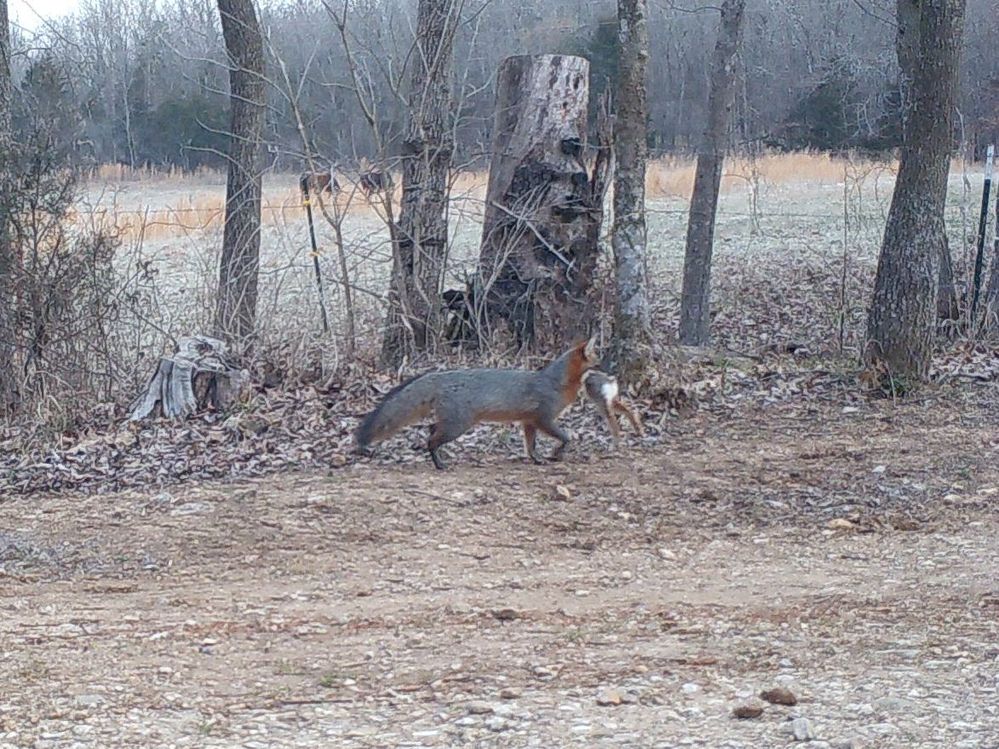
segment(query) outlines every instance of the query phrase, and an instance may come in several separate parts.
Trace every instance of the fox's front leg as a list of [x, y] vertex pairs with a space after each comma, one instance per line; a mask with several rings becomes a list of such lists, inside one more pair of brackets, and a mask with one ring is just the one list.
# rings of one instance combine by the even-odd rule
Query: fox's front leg
[[534, 424], [523, 423], [525, 453], [534, 464], [541, 464], [542, 462], [537, 456], [535, 452], [537, 428]]
[[562, 459], [564, 452], [570, 441], [569, 436], [551, 417], [538, 421], [537, 428], [560, 442], [560, 445], [556, 448], [551, 457], [552, 461], [558, 461]]

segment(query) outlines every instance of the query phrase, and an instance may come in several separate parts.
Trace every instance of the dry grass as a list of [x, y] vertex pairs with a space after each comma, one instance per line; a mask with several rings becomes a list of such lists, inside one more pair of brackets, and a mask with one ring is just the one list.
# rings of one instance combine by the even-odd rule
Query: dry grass
[[[127, 238], [162, 239], [218, 230], [223, 227], [225, 201], [224, 192], [195, 192], [161, 207], [150, 207], [145, 210], [123, 210], [112, 208], [103, 208], [95, 211], [106, 226], [113, 226]], [[304, 221], [305, 210], [298, 188], [278, 188], [265, 192], [262, 203], [262, 222], [264, 226], [282, 226], [293, 221]], [[375, 205], [359, 194], [342, 194], [335, 199], [341, 211], [375, 211]]]
[[[165, 238], [221, 228], [224, 215], [224, 173], [216, 170], [204, 169], [189, 174], [179, 170], [131, 169], [122, 165], [103, 165], [89, 175], [93, 183], [103, 185], [128, 184], [147, 184], [153, 187], [189, 188], [190, 192], [181, 198], [159, 205], [150, 203], [145, 210], [119, 211], [108, 209], [105, 219], [111, 221], [128, 237]], [[723, 193], [744, 187], [748, 182], [778, 184], [835, 184], [843, 181], [844, 159], [832, 155], [812, 152], [768, 153], [755, 158], [737, 157], [726, 160], [722, 186]], [[692, 157], [667, 157], [653, 160], [648, 167], [646, 190], [650, 199], [687, 199], [693, 186], [695, 163]], [[273, 175], [265, 185], [263, 200], [263, 224], [272, 226], [304, 219], [304, 209], [293, 175]], [[488, 174], [480, 171], [460, 173], [453, 178], [451, 191], [453, 198], [464, 203], [466, 209], [481, 205], [485, 198]], [[352, 187], [349, 178], [336, 201], [344, 211], [370, 213], [376, 210], [375, 202], [368, 200]], [[397, 206], [401, 197], [400, 176], [394, 173], [395, 187], [393, 199]]]
[[[767, 153], [756, 158], [738, 157], [726, 159], [721, 187], [723, 192], [745, 186], [747, 181], [764, 181], [776, 184], [786, 184], [804, 182], [811, 184], [835, 184], [842, 181], [844, 172], [844, 159], [828, 154], [811, 152], [792, 153]], [[687, 198], [692, 191], [695, 172], [695, 161], [693, 157], [666, 157], [655, 160], [649, 166], [646, 181], [647, 195], [654, 198]]]

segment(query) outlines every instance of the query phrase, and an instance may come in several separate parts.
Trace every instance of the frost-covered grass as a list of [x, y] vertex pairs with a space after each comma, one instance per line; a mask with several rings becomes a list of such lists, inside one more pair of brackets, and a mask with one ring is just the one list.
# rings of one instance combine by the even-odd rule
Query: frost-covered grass
[[[841, 324], [846, 347], [857, 346], [894, 181], [895, 164], [837, 159], [815, 154], [767, 155], [755, 161], [733, 160], [727, 165], [718, 217], [713, 271], [716, 337], [721, 344], [742, 350], [794, 342], [819, 350], [839, 349]], [[130, 251], [123, 253], [129, 264], [141, 259], [155, 268], [157, 326], [175, 335], [205, 328], [210, 318], [218, 253], [221, 246], [225, 187], [223, 174], [176, 175], [128, 174], [106, 170], [87, 183], [80, 215], [97, 214], [100, 220], [117, 225]], [[319, 315], [307, 226], [294, 175], [276, 174], [265, 177], [260, 308], [264, 336], [308, 335], [319, 330]], [[670, 331], [675, 323], [682, 270], [687, 201], [694, 165], [688, 160], [662, 160], [651, 164], [648, 178], [649, 266], [657, 328]], [[378, 208], [357, 193], [338, 197], [346, 252], [362, 342], [375, 340], [391, 261], [387, 228]], [[449, 281], [456, 286], [473, 270], [480, 236], [486, 174], [460, 174], [452, 191]], [[946, 219], [960, 285], [965, 281], [976, 225], [982, 175], [954, 164]], [[316, 211], [316, 227], [328, 306], [335, 326], [342, 326], [345, 312], [332, 226]]]

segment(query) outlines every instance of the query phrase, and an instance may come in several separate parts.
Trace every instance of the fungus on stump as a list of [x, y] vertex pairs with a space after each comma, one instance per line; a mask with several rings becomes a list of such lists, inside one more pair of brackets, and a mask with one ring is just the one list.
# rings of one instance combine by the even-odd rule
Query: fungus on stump
[[480, 324], [488, 330], [505, 319], [521, 347], [555, 347], [586, 335], [597, 306], [589, 297], [598, 255], [598, 241], [610, 163], [610, 123], [607, 115], [600, 118], [598, 149], [590, 165], [587, 156], [588, 61], [580, 57], [556, 55], [507, 57], [499, 68], [493, 144], [479, 264]]

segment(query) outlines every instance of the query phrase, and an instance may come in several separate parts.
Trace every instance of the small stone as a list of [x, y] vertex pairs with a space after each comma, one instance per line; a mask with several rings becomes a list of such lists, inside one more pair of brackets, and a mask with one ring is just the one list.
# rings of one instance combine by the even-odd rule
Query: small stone
[[336, 468], [341, 468], [345, 467], [349, 463], [348, 459], [344, 454], [338, 454], [331, 455], [330, 462], [331, 467]]
[[551, 500], [559, 502], [569, 502], [572, 498], [572, 494], [569, 488], [564, 485], [558, 484], [553, 489], [551, 495]]
[[658, 553], [661, 558], [665, 560], [675, 560], [676, 556], [674, 552], [667, 548], [663, 547], [658, 550]]
[[499, 691], [499, 695], [501, 699], [510, 700], [517, 699], [522, 696], [522, 691], [520, 689], [512, 687], [505, 687]]
[[738, 706], [733, 710], [733, 716], [738, 719], [754, 719], [760, 717], [764, 710], [763, 706], [757, 703], [751, 703]]
[[484, 715], [493, 713], [494, 709], [492, 705], [484, 701], [473, 701], [467, 705], [467, 712], [472, 715]]
[[811, 741], [815, 739], [815, 733], [811, 721], [806, 718], [800, 717], [793, 720], [791, 726], [791, 731], [796, 741], [801, 742]]
[[540, 679], [553, 679], [556, 675], [556, 671], [550, 667], [539, 665], [532, 668], [534, 676]]
[[841, 413], [846, 414], [851, 414], [859, 412], [859, 408], [851, 406], [847, 406], [842, 409]]
[[512, 608], [506, 607], [508, 608], [494, 609], [491, 613], [494, 618], [500, 621], [513, 621], [522, 618], [522, 614], [518, 611]]
[[474, 726], [478, 724], [478, 719], [472, 716], [466, 716], [455, 721], [455, 725], [462, 727], [469, 727]]
[[887, 469], [887, 465], [879, 465], [872, 469], [872, 473], [880, 475], [885, 473]]
[[77, 695], [74, 700], [77, 706], [84, 707], [95, 707], [102, 704], [105, 700], [102, 696], [94, 694]]
[[633, 577], [633, 573], [628, 570], [623, 570], [620, 575], [621, 579], [626, 580], [631, 580]]
[[212, 508], [210, 504], [203, 502], [186, 502], [170, 510], [171, 516], [185, 516], [210, 512]]
[[691, 683], [685, 683], [681, 686], [681, 690], [686, 694], [693, 694], [699, 692], [700, 688], [697, 684]]
[[880, 714], [893, 713], [911, 712], [914, 707], [913, 703], [904, 699], [890, 696], [878, 699], [873, 704], [875, 711]]
[[609, 689], [599, 693], [596, 699], [597, 704], [603, 706], [616, 706], [622, 704], [624, 701], [623, 697], [620, 691], [616, 689]]
[[493, 716], [486, 720], [485, 725], [488, 730], [496, 732], [500, 732], [508, 729], [510, 726], [509, 722], [505, 719], [499, 716]]
[[830, 520], [826, 527], [832, 530], [838, 530], [847, 531], [855, 529], [857, 525], [845, 518], [836, 518], [831, 520]]
[[794, 706], [798, 702], [796, 696], [788, 689], [784, 687], [771, 688], [760, 693], [760, 698], [769, 703], [778, 705], [789, 706]]

